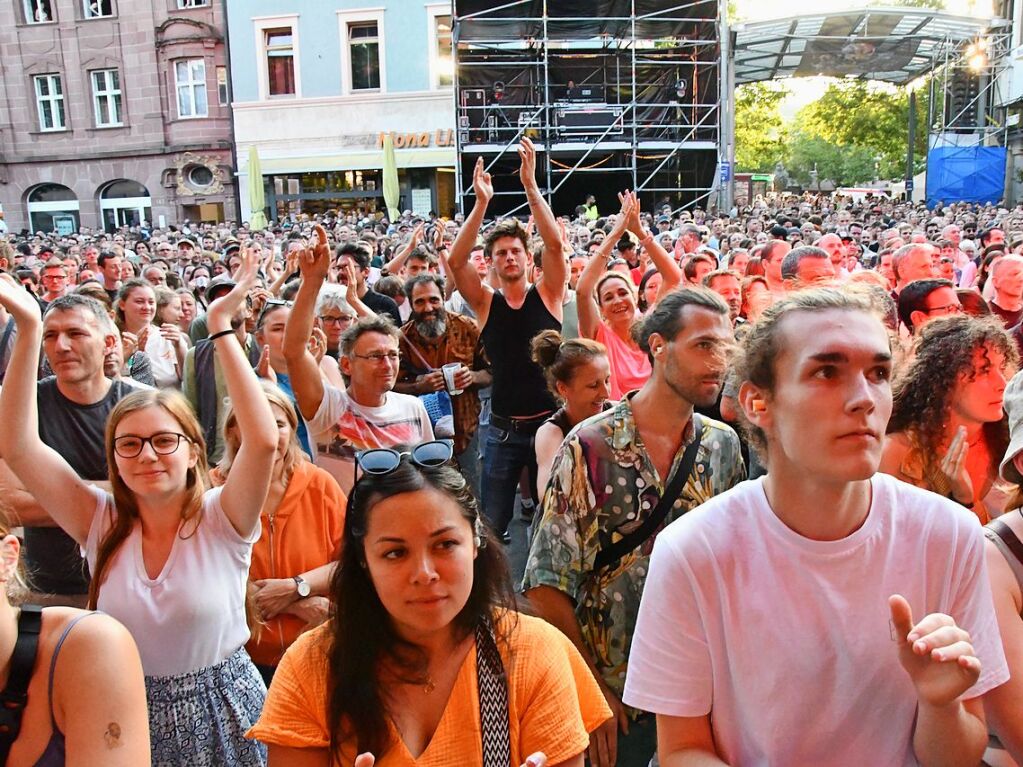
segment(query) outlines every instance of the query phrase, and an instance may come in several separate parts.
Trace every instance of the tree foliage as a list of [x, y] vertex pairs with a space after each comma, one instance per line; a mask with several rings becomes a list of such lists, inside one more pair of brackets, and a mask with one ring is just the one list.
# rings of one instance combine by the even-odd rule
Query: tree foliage
[[759, 82], [739, 86], [736, 90], [735, 101], [735, 142], [736, 170], [750, 172], [772, 172], [777, 163], [784, 160], [786, 153], [783, 121], [779, 107], [789, 92], [784, 86], [773, 82]]

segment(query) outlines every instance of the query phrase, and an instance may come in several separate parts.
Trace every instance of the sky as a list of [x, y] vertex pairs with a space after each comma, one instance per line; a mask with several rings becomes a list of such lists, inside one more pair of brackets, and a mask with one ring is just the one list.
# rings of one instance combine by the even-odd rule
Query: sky
[[[831, 78], [815, 77], [811, 78], [794, 78], [783, 81], [791, 94], [781, 105], [780, 109], [784, 120], [790, 120], [799, 109], [822, 96]], [[756, 21], [793, 15], [791, 11], [792, 6], [773, 0], [736, 0], [736, 6], [742, 21]], [[993, 15], [991, 0], [945, 0], [946, 12], [967, 16], [988, 17]], [[869, 3], [865, 0], [813, 0], [813, 13], [823, 13], [861, 8], [880, 3]]]

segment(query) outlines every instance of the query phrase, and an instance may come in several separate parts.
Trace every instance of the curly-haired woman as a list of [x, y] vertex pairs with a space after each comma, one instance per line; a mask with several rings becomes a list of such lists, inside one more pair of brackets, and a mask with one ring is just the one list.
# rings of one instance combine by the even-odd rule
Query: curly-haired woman
[[1006, 383], [1019, 365], [1017, 348], [997, 318], [978, 318], [962, 315], [935, 318], [921, 329], [910, 364], [894, 384], [894, 406], [880, 468], [882, 472], [948, 497], [973, 510], [984, 524], [990, 519], [983, 502], [992, 485], [1007, 443], [1002, 406]]

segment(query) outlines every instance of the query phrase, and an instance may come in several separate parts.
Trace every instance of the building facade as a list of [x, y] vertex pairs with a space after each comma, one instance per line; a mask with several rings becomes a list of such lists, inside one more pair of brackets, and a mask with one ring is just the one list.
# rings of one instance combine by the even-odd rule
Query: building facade
[[383, 209], [383, 136], [392, 134], [399, 173], [402, 209], [451, 215], [454, 207], [455, 117], [451, 79], [451, 3], [395, 0], [389, 3], [309, 0], [226, 0], [242, 220], [250, 216], [248, 159], [251, 146], [257, 148], [268, 218], [275, 220], [333, 210], [366, 215]]
[[80, 228], [108, 230], [144, 222], [157, 226], [192, 221], [234, 220], [237, 215], [223, 12], [221, 0], [8, 0], [8, 22], [0, 28], [3, 74], [0, 91], [5, 107], [0, 125], [0, 201], [10, 230], [73, 232]]

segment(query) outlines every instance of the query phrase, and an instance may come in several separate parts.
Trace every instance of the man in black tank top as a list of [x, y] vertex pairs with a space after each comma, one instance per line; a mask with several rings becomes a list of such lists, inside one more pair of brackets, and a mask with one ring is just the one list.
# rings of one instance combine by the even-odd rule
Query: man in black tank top
[[524, 138], [520, 144], [520, 176], [535, 223], [544, 243], [544, 280], [531, 286], [527, 278], [530, 258], [526, 231], [516, 219], [500, 220], [485, 237], [485, 258], [494, 267], [501, 286], [496, 290], [482, 282], [475, 267], [468, 261], [494, 190], [489, 173], [485, 173], [482, 158], [475, 165], [473, 184], [476, 202], [452, 246], [448, 265], [458, 290], [477, 316], [481, 329], [481, 339], [492, 363], [493, 381], [492, 414], [483, 463], [482, 500], [485, 515], [498, 534], [504, 534], [513, 515], [515, 495], [523, 468], [530, 469], [530, 488], [535, 487], [536, 460], [532, 444], [533, 434], [557, 407], [538, 366], [530, 359], [530, 341], [543, 329], [560, 329], [567, 272], [558, 225], [535, 180], [535, 150], [529, 138]]

